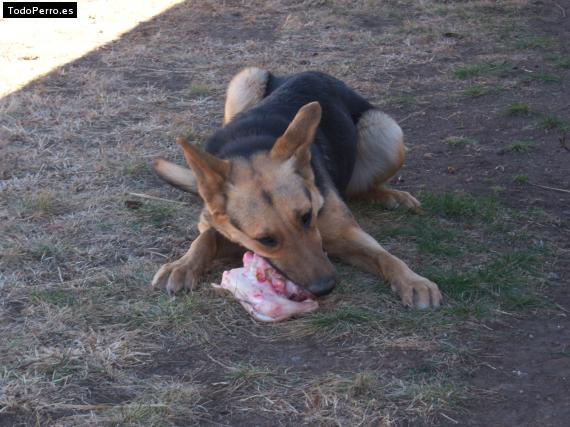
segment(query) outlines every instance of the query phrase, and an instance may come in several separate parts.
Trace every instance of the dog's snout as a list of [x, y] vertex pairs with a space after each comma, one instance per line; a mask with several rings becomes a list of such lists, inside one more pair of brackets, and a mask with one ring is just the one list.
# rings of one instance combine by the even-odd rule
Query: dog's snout
[[314, 282], [309, 285], [308, 289], [313, 295], [318, 296], [323, 296], [329, 294], [334, 288], [336, 284], [336, 277], [335, 275], [320, 279]]

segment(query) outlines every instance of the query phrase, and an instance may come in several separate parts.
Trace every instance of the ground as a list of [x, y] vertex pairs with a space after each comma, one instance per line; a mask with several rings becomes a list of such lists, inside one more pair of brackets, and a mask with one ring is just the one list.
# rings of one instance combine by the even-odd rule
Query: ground
[[[570, 141], [565, 138], [569, 129], [570, 69], [570, 1], [560, 1], [303, 1], [274, 0], [267, 2], [183, 2], [112, 42], [0, 99], [0, 233], [0, 336], [0, 425], [381, 425], [564, 426], [570, 416], [570, 297], [567, 287], [570, 274]], [[154, 176], [148, 164], [155, 155], [183, 163], [175, 137], [183, 134], [199, 145], [222, 122], [224, 87], [237, 70], [252, 64], [280, 74], [315, 68], [344, 80], [402, 123], [409, 149], [406, 164], [390, 185], [413, 193], [424, 203], [423, 215], [384, 211], [378, 206], [350, 202], [357, 220], [385, 246], [442, 287], [446, 304], [435, 313], [406, 310], [380, 279], [336, 263], [342, 282], [313, 315], [275, 325], [262, 325], [250, 319], [238, 303], [208, 286], [229, 266], [220, 264], [192, 294], [171, 298], [147, 286], [158, 266], [181, 255], [195, 236], [200, 201], [165, 185]]]

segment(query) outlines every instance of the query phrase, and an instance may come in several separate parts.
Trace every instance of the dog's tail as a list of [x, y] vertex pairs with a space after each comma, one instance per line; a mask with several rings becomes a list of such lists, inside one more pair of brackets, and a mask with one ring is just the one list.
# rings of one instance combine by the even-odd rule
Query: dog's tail
[[255, 67], [249, 67], [244, 69], [234, 76], [229, 85], [227, 90], [224, 115], [224, 126], [228, 123], [238, 114], [251, 108], [261, 101], [266, 96], [266, 90], [271, 74], [266, 70]]
[[161, 158], [157, 158], [153, 160], [153, 168], [159, 177], [171, 185], [183, 191], [191, 193], [195, 195], [199, 195], [196, 180], [192, 171], [188, 168], [172, 163]]

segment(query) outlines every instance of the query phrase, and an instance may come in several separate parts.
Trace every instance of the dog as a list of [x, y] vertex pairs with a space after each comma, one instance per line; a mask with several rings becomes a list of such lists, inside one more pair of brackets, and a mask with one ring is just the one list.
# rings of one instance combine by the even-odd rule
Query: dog
[[360, 228], [344, 201], [345, 198], [357, 198], [379, 203], [388, 208], [405, 207], [417, 211], [421, 204], [409, 193], [388, 188], [383, 185], [402, 167], [405, 155], [403, 132], [396, 122], [338, 79], [320, 72], [305, 72], [284, 77], [254, 67], [242, 70], [231, 81], [227, 90], [223, 126], [208, 139], [204, 151], [179, 138], [189, 169], [159, 158], [154, 161], [153, 167], [159, 177], [177, 188], [200, 195], [205, 204], [198, 223], [199, 234], [183, 257], [160, 267], [152, 281], [153, 288], [166, 288], [170, 294], [191, 289], [216, 259], [242, 255], [246, 249], [262, 256], [281, 273], [316, 296], [326, 295], [332, 291], [338, 281], [329, 255], [384, 278], [406, 306], [424, 309], [440, 307], [442, 296], [436, 284], [412, 271], [404, 262], [388, 252], [372, 237]]

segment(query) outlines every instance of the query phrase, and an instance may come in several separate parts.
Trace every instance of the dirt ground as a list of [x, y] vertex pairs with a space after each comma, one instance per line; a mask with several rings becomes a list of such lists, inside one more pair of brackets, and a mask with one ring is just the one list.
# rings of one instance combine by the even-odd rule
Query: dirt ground
[[[0, 425], [375, 425], [566, 426], [570, 417], [570, 138], [570, 1], [463, 1], [274, 0], [270, 1], [184, 1], [112, 42], [0, 99], [0, 335]], [[387, 248], [441, 286], [446, 304], [436, 312], [406, 311], [381, 280], [338, 263], [341, 284], [314, 315], [276, 325], [261, 325], [251, 320], [236, 302], [208, 287], [227, 266], [221, 265], [192, 294], [171, 298], [147, 287], [159, 265], [182, 255], [195, 235], [200, 202], [165, 185], [154, 176], [148, 164], [155, 155], [183, 163], [173, 138], [182, 134], [199, 144], [222, 122], [224, 89], [233, 74], [251, 64], [282, 74], [311, 69], [328, 72], [346, 81], [401, 123], [409, 148], [405, 165], [390, 185], [416, 194], [424, 206], [424, 215], [385, 211], [376, 206], [350, 202], [357, 220]]]

